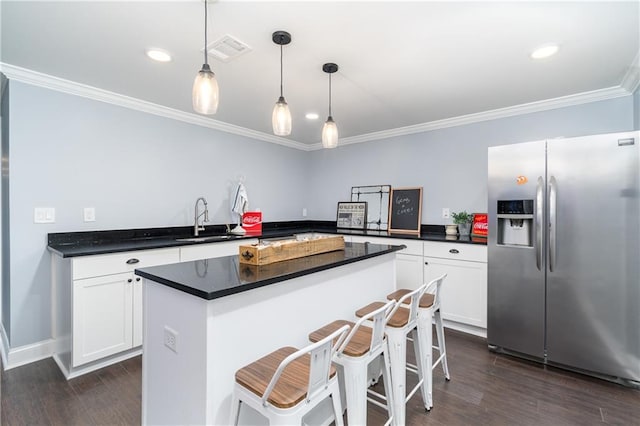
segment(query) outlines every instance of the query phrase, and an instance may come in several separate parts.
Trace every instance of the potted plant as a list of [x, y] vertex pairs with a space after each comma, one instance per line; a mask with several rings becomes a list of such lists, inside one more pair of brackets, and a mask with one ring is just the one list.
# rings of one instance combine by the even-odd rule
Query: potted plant
[[452, 213], [453, 222], [458, 226], [460, 236], [469, 236], [470, 232], [471, 225], [473, 221], [473, 214], [467, 213], [466, 211], [462, 211], [457, 213], [455, 212]]

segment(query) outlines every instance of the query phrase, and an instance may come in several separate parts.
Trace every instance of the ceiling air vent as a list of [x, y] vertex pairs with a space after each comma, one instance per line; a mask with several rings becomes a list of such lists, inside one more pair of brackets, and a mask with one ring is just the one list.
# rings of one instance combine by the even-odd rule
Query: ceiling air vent
[[250, 46], [228, 34], [216, 40], [208, 45], [208, 55], [223, 62], [228, 62], [252, 50]]

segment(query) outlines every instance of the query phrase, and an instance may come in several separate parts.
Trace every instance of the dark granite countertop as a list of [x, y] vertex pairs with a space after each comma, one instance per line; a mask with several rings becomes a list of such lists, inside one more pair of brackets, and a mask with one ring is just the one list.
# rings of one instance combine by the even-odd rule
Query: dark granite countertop
[[386, 231], [366, 231], [343, 229], [336, 228], [336, 222], [326, 221], [293, 221], [263, 223], [263, 232], [259, 235], [247, 235], [243, 236], [227, 235], [225, 225], [209, 225], [200, 236], [205, 237], [200, 241], [180, 241], [193, 236], [193, 226], [117, 230], [73, 232], [48, 234], [48, 250], [53, 253], [65, 257], [73, 257], [152, 249], [175, 247], [252, 238], [274, 238], [309, 232], [330, 233], [345, 235], [383, 237], [390, 238], [461, 243], [486, 245], [486, 238], [464, 238], [447, 236], [444, 232], [444, 226], [436, 225], [423, 225], [421, 234], [410, 234], [390, 233]]
[[259, 266], [240, 263], [239, 256], [230, 256], [208, 259], [137, 269], [135, 273], [140, 276], [207, 300], [210, 300], [246, 291], [329, 269], [401, 250], [406, 247], [402, 245], [385, 245], [366, 243], [344, 243], [346, 249]]

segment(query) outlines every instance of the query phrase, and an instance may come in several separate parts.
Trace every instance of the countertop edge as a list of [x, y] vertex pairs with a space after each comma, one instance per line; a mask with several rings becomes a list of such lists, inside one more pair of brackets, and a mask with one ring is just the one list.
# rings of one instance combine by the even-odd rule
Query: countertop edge
[[399, 251], [407, 247], [401, 244], [399, 245], [387, 245], [387, 249], [379, 252], [360, 255], [357, 257], [336, 261], [330, 264], [311, 267], [307, 269], [281, 275], [282, 276], [272, 277], [235, 287], [211, 292], [206, 292], [152, 273], [147, 271], [155, 267], [137, 269], [133, 272], [139, 276], [161, 284], [206, 300], [212, 300], [244, 292], [300, 277], [346, 265], [389, 254]]

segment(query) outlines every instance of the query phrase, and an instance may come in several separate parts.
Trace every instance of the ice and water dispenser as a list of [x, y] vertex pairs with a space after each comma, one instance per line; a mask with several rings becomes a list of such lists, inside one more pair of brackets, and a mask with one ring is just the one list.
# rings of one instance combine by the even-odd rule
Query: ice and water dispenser
[[497, 244], [503, 245], [533, 247], [533, 234], [534, 200], [497, 200], [497, 222], [498, 220]]

